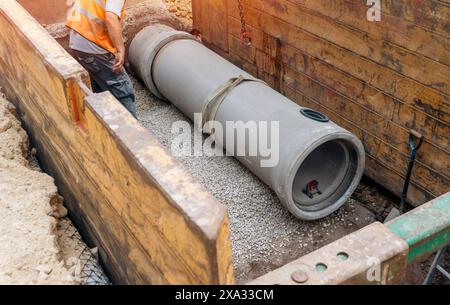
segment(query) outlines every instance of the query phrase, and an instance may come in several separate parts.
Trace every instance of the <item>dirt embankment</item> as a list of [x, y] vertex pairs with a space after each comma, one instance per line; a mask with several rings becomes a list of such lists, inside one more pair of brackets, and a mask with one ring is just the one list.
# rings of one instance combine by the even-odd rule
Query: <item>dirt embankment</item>
[[68, 240], [63, 233], [58, 231], [59, 223], [67, 215], [67, 211], [63, 206], [62, 198], [58, 195], [56, 187], [52, 178], [36, 169], [27, 159], [28, 151], [28, 138], [15, 114], [15, 108], [0, 94], [0, 238], [0, 284], [79, 284], [80, 263], [76, 257], [70, 258], [70, 252], [60, 250], [60, 243]]
[[191, 0], [165, 0], [166, 5], [167, 4], [169, 12], [176, 15], [176, 16], [184, 19], [188, 22], [192, 22], [192, 5]]

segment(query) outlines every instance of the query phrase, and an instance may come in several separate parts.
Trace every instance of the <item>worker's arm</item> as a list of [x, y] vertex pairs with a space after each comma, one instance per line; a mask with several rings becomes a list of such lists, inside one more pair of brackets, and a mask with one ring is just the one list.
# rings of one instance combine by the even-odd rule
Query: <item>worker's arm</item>
[[122, 27], [120, 22], [120, 18], [115, 14], [111, 12], [106, 12], [105, 21], [106, 26], [109, 35], [115, 48], [117, 49], [115, 66], [114, 67], [114, 73], [120, 73], [121, 70], [125, 62], [125, 47], [122, 35]]

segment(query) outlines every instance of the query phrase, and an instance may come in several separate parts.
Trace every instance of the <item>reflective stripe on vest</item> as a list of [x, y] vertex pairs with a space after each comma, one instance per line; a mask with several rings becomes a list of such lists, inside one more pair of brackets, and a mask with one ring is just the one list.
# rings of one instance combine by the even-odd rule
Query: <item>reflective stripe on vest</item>
[[[116, 53], [117, 51], [113, 44], [111, 39], [108, 34], [105, 24], [105, 8], [106, 0], [77, 0], [68, 17], [67, 23], [66, 25], [87, 39], [93, 42], [99, 46], [112, 53]], [[121, 18], [123, 19], [125, 15], [125, 9], [124, 7]]]

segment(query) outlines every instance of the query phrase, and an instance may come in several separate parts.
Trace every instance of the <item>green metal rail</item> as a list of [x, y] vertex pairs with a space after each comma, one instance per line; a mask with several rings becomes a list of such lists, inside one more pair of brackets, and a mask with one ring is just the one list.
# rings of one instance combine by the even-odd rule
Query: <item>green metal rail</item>
[[406, 241], [409, 246], [408, 263], [410, 264], [430, 255], [436, 252], [446, 246], [450, 245], [450, 192], [412, 211], [397, 218], [386, 224], [389, 229], [399, 237]]
[[[251, 282], [250, 285], [293, 284], [401, 284], [406, 274], [408, 266], [437, 252], [450, 244], [450, 192], [440, 197], [424, 205], [385, 224], [377, 223], [372, 224], [339, 240], [294, 261]], [[348, 258], [345, 262], [338, 259], [339, 253], [346, 253]], [[327, 266], [327, 270], [317, 270], [317, 266], [321, 264]], [[378, 265], [368, 264], [375, 259], [379, 261]], [[373, 277], [373, 271], [379, 271], [378, 277]]]

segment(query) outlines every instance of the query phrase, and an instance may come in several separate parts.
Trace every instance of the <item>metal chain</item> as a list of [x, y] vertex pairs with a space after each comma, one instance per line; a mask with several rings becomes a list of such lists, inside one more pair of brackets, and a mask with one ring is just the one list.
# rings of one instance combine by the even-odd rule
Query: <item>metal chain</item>
[[241, 24], [241, 39], [243, 43], [247, 46], [251, 46], [252, 44], [252, 40], [251, 35], [249, 31], [247, 31], [247, 27], [245, 18], [245, 14], [244, 7], [242, 1], [244, 0], [237, 0]]

